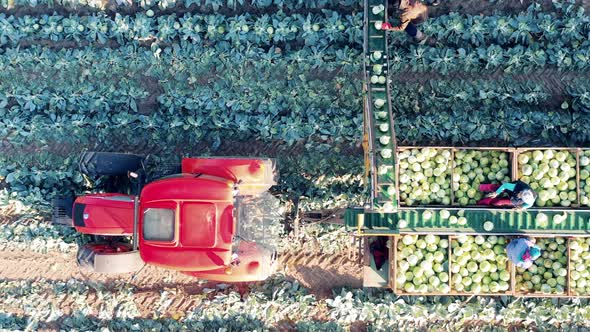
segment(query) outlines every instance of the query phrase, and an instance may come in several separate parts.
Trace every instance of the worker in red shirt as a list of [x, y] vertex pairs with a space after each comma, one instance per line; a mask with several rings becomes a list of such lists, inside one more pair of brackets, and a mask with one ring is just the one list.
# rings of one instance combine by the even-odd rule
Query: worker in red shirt
[[[477, 202], [477, 205], [507, 206], [511, 206], [518, 210], [524, 210], [533, 206], [536, 199], [537, 195], [529, 185], [519, 180], [516, 181], [505, 183], [501, 185], [489, 184], [481, 184], [479, 187], [480, 191], [487, 192], [492, 192], [484, 198]], [[503, 193], [507, 193], [507, 198], [498, 198]]]
[[407, 31], [405, 32], [417, 41], [422, 41], [426, 37], [417, 27], [417, 25], [427, 20], [428, 16], [428, 7], [418, 0], [399, 0], [399, 8], [401, 12], [400, 17], [401, 22], [400, 25], [393, 27], [390, 23], [386, 22], [382, 24], [382, 29], [390, 31]]

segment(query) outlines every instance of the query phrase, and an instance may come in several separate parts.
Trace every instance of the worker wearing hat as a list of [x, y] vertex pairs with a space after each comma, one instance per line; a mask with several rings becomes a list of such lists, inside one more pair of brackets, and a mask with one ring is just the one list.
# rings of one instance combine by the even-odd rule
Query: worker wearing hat
[[[529, 185], [519, 180], [516, 181], [505, 183], [501, 185], [483, 184], [479, 187], [480, 191], [491, 192], [487, 197], [477, 202], [478, 205], [509, 206], [512, 206], [518, 209], [526, 209], [532, 207], [537, 197], [537, 195]], [[499, 198], [498, 196], [506, 191], [508, 198]]]
[[534, 244], [533, 240], [526, 238], [520, 238], [513, 240], [508, 244], [506, 249], [508, 258], [518, 267], [526, 269], [533, 265], [534, 260], [535, 260], [541, 256], [541, 251], [539, 247]]
[[[400, 25], [394, 27], [388, 22], [383, 23], [382, 29], [390, 31], [404, 31], [415, 40], [418, 41], [425, 39], [424, 34], [418, 29], [417, 25], [422, 23], [428, 19], [428, 7], [419, 0], [399, 0], [400, 20], [401, 21]], [[393, 3], [398, 1], [389, 1]], [[394, 7], [390, 5], [389, 7]]]

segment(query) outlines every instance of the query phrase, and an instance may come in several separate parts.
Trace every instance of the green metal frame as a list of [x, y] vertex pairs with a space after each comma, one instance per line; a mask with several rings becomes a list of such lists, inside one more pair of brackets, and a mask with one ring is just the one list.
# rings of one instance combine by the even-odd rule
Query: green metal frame
[[[347, 229], [353, 231], [360, 236], [393, 235], [402, 233], [433, 234], [441, 235], [446, 234], [464, 234], [503, 235], [518, 234], [541, 235], [570, 236], [590, 236], [590, 210], [556, 209], [530, 209], [526, 211], [516, 211], [508, 209], [472, 208], [417, 207], [419, 208], [400, 207], [397, 213], [367, 213], [362, 209], [348, 209], [345, 213], [345, 224]], [[442, 219], [441, 210], [446, 210], [455, 216], [459, 211], [463, 211], [464, 216], [469, 221], [467, 225], [450, 224], [449, 219]], [[540, 225], [536, 220], [539, 213], [546, 214], [549, 220], [548, 225]], [[552, 222], [554, 216], [566, 214], [566, 218], [559, 225]], [[491, 221], [495, 227], [490, 231], [486, 231], [483, 227], [485, 221]], [[429, 220], [423, 217], [427, 209], [432, 216]], [[400, 220], [405, 220], [406, 227], [399, 228]]]
[[[582, 208], [578, 205], [571, 208], [533, 208], [523, 211], [499, 208], [465, 207], [452, 206], [404, 207], [399, 205], [399, 194], [397, 158], [397, 152], [405, 147], [398, 147], [395, 137], [391, 98], [391, 86], [388, 80], [385, 84], [373, 84], [370, 79], [374, 64], [382, 64], [386, 77], [389, 66], [388, 42], [386, 32], [376, 29], [374, 23], [378, 20], [387, 21], [387, 0], [364, 0], [364, 75], [366, 96], [364, 108], [365, 116], [365, 130], [367, 137], [366, 155], [370, 178], [368, 185], [370, 193], [369, 203], [366, 207], [346, 209], [344, 218], [346, 228], [361, 237], [386, 236], [395, 239], [402, 234], [430, 234], [454, 236], [459, 234], [504, 235], [524, 235], [547, 237], [590, 237], [590, 208]], [[480, 294], [484, 295], [507, 295], [527, 297], [557, 297], [574, 296], [568, 286], [567, 294], [558, 295], [534, 293], [528, 294], [519, 293], [514, 290], [514, 270], [512, 266], [511, 282], [511, 291], [503, 294]], [[518, 168], [516, 162], [519, 151], [531, 150], [526, 148], [504, 148], [512, 157], [512, 179], [518, 179]], [[395, 277], [395, 246], [391, 246], [390, 253], [389, 287], [395, 289], [391, 282]], [[469, 221], [464, 225], [453, 223], [441, 214], [444, 209], [452, 215], [461, 215]], [[567, 148], [571, 150], [577, 150], [577, 175], [578, 204], [580, 199], [579, 155], [580, 148]], [[378, 15], [372, 14], [371, 7], [377, 5], [384, 5], [386, 10]], [[386, 56], [381, 62], [371, 58], [374, 51], [379, 51]], [[391, 158], [383, 158], [379, 152], [384, 148], [393, 150]], [[388, 135], [392, 138], [390, 144], [381, 144], [379, 138], [383, 135]], [[545, 224], [537, 221], [537, 216], [542, 213], [548, 217], [549, 222]], [[374, 103], [377, 98], [385, 100], [385, 105], [377, 109]], [[483, 226], [487, 220], [495, 225], [490, 231], [486, 231]], [[553, 222], [555, 215], [566, 215], [560, 223]], [[379, 124], [389, 124], [389, 129], [385, 131], [380, 130]], [[388, 112], [385, 118], [378, 116], [378, 112]], [[375, 269], [369, 264], [365, 264], [365, 269]], [[453, 293], [439, 295], [470, 295]], [[421, 296], [435, 294], [404, 294]], [[570, 267], [568, 262], [568, 282], [570, 275]], [[492, 148], [478, 148], [486, 151]], [[385, 167], [387, 172], [379, 172]], [[386, 202], [390, 208], [384, 209]], [[549, 147], [545, 149], [559, 149]]]
[[[364, 21], [364, 75], [366, 95], [364, 109], [365, 109], [366, 129], [368, 137], [368, 147], [367, 156], [369, 160], [370, 174], [370, 181], [369, 185], [370, 197], [367, 211], [381, 211], [394, 212], [398, 206], [398, 201], [395, 176], [396, 172], [396, 143], [391, 103], [390, 85], [388, 80], [384, 83], [372, 83], [370, 77], [376, 74], [373, 69], [374, 65], [382, 65], [382, 73], [377, 75], [388, 77], [389, 59], [387, 55], [387, 38], [386, 31], [375, 29], [375, 22], [380, 21], [384, 22], [387, 18], [387, 1], [377, 0], [365, 0]], [[385, 10], [377, 15], [373, 14], [370, 7], [381, 4], [385, 5]], [[382, 52], [383, 58], [376, 60], [370, 56], [377, 51]], [[386, 149], [391, 150], [391, 157], [386, 158], [380, 153]], [[384, 136], [389, 136], [390, 142], [384, 145], [379, 139]], [[374, 102], [379, 99], [385, 101], [384, 105], [378, 108]], [[378, 114], [386, 114], [385, 118]], [[387, 127], [385, 131], [383, 126]]]

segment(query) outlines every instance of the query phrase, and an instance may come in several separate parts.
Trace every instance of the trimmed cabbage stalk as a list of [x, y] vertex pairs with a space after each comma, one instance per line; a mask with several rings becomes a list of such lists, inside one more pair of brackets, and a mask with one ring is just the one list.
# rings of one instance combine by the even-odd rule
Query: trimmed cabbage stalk
[[529, 293], [533, 293], [537, 292], [547, 294], [565, 294], [567, 287], [567, 263], [568, 265], [567, 254], [566, 239], [561, 236], [556, 238], [538, 238], [536, 243], [541, 250], [542, 254], [533, 264], [530, 268], [526, 270], [519, 268], [516, 269], [516, 290], [522, 292]]
[[546, 207], [559, 206], [567, 207], [577, 202], [576, 163], [576, 158], [574, 154], [568, 151], [560, 150], [552, 150], [536, 150], [523, 153], [518, 156], [518, 163], [520, 179], [524, 182], [529, 184], [533, 190], [537, 191], [538, 197], [535, 203], [538, 206], [548, 206]]
[[471, 205], [475, 205], [477, 201], [483, 198], [484, 193], [479, 191], [479, 185], [489, 183], [498, 184], [510, 181], [510, 173], [508, 153], [499, 151], [458, 150], [455, 154], [455, 165], [452, 178], [455, 200], [460, 206]]
[[404, 204], [409, 206], [416, 205], [424, 205], [437, 204], [450, 205], [450, 158], [451, 152], [448, 150], [429, 148], [422, 148], [403, 151], [398, 154], [400, 171], [399, 181], [400, 201]]
[[490, 236], [473, 236], [461, 235], [451, 241], [451, 246], [452, 250], [451, 261], [452, 288], [458, 292], [478, 294], [483, 293], [500, 293], [508, 291], [510, 287], [510, 273], [508, 269], [508, 259], [505, 252], [505, 246], [506, 240], [504, 237]]

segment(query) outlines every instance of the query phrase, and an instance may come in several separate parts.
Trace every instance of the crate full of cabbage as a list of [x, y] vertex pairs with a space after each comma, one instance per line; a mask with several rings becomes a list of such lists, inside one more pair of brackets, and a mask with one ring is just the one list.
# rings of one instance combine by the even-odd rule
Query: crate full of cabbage
[[568, 254], [567, 239], [563, 237], [554, 237], [550, 238], [536, 238], [536, 244], [541, 250], [541, 257], [535, 260], [532, 266], [527, 269], [516, 268], [515, 282], [516, 284], [516, 293], [522, 295], [534, 296], [541, 295], [548, 296], [555, 295], [562, 296], [568, 294]]
[[451, 289], [454, 294], [460, 294], [469, 295], [473, 294], [492, 295], [509, 295], [511, 291], [511, 265], [508, 260], [505, 249], [507, 240], [504, 236], [482, 236], [460, 235], [455, 237], [450, 237], [451, 249]]
[[398, 156], [398, 169], [399, 173], [398, 180], [398, 184], [400, 203], [407, 206], [426, 205], [451, 205], [451, 160], [452, 152], [451, 148], [427, 148], [400, 148]]
[[574, 149], [560, 149], [528, 150], [518, 150], [518, 166], [515, 178], [519, 179], [529, 184], [533, 190], [537, 191], [538, 197], [535, 203], [536, 206], [545, 207], [560, 206], [565, 207], [576, 206], [578, 203], [578, 180], [577, 175], [578, 169], [577, 165], [578, 151]]
[[499, 184], [511, 181], [512, 167], [511, 168], [513, 153], [508, 149], [475, 149], [459, 148], [454, 151], [453, 157], [452, 180], [453, 197], [454, 205], [466, 206], [467, 205], [474, 205], [486, 194], [479, 191], [479, 184]]
[[394, 293], [399, 294], [416, 295], [421, 294], [436, 295], [434, 294], [445, 295], [450, 293], [449, 260], [449, 240], [447, 236], [427, 235], [404, 235], [400, 237], [394, 237], [393, 258], [393, 272], [394, 279], [392, 283]]

